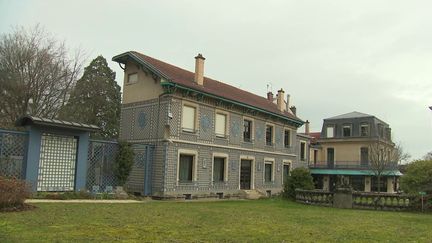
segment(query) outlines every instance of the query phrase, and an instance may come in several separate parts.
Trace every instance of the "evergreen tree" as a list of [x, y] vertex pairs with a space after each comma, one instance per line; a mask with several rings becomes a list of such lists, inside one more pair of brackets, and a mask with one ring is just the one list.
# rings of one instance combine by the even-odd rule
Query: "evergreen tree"
[[71, 93], [68, 103], [63, 108], [60, 114], [60, 118], [62, 119], [96, 125], [100, 127], [101, 131], [95, 134], [94, 137], [99, 138], [117, 138], [119, 133], [119, 126], [121, 103], [121, 94], [120, 87], [115, 80], [115, 72], [109, 68], [106, 60], [103, 56], [99, 56], [91, 62], [89, 66], [85, 67], [83, 76], [77, 82], [75, 87]]

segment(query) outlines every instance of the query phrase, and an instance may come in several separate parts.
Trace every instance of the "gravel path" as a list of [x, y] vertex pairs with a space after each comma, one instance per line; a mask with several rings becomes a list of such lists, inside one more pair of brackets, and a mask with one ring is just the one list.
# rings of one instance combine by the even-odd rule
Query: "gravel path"
[[89, 200], [83, 199], [65, 200], [61, 200], [41, 199], [28, 199], [24, 202], [27, 203], [120, 203], [118, 204], [125, 203], [144, 203], [150, 201], [150, 200], [143, 201], [133, 200]]

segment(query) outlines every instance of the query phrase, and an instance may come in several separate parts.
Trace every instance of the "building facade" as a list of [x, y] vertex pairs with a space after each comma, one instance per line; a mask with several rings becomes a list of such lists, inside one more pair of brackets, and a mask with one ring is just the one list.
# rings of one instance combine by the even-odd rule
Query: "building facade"
[[309, 133], [306, 128], [306, 132], [311, 137], [310, 156], [309, 166], [315, 182], [316, 188], [320, 189], [333, 191], [342, 178], [355, 190], [369, 192], [378, 191], [378, 172], [381, 176], [380, 183], [380, 191], [394, 193], [398, 188], [398, 177], [402, 175], [397, 168], [397, 163], [394, 159], [394, 144], [391, 139], [391, 129], [388, 124], [379, 119], [374, 116], [358, 112], [349, 113], [325, 119], [324, 120], [321, 132], [315, 132]]
[[[128, 190], [142, 194], [143, 182], [150, 183], [151, 191], [149, 195], [163, 197], [185, 197], [217, 195], [221, 197], [252, 191], [267, 195], [281, 192], [284, 179], [292, 168], [307, 165], [306, 148], [303, 161], [298, 158], [297, 130], [304, 122], [295, 115], [295, 108], [289, 105], [289, 94], [286, 99], [282, 88], [274, 98], [271, 92], [267, 94], [267, 98], [256, 95], [204, 76], [204, 57], [198, 55], [195, 59], [195, 72], [191, 72], [136, 52], [127, 52], [112, 58], [124, 68], [123, 102], [122, 106], [120, 138], [135, 144], [154, 144], [153, 164], [144, 169], [148, 172], [131, 179], [128, 183]], [[143, 178], [145, 174], [150, 178]]]

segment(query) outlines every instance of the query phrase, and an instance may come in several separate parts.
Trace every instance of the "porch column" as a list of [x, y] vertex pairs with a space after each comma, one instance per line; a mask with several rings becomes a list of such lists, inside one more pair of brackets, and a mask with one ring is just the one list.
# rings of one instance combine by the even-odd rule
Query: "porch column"
[[364, 191], [367, 192], [371, 192], [371, 178], [370, 176], [366, 176], [365, 179], [365, 184]]
[[394, 183], [395, 183], [393, 179], [393, 177], [387, 177], [387, 192], [390, 193], [394, 193]]
[[329, 191], [329, 175], [324, 175], [323, 178], [323, 190], [325, 191]]

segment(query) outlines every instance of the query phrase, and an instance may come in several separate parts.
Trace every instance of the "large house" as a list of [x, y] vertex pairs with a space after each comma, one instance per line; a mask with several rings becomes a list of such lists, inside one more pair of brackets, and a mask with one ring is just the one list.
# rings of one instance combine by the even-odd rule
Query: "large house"
[[394, 193], [398, 187], [398, 178], [401, 174], [397, 167], [397, 163], [393, 162], [394, 144], [391, 139], [391, 129], [388, 124], [374, 116], [358, 112], [349, 113], [325, 119], [324, 120], [321, 132], [309, 132], [308, 125], [306, 122], [306, 133], [311, 138], [309, 166], [315, 182], [317, 189], [322, 189], [328, 191], [333, 191], [338, 183], [341, 177], [345, 178], [354, 190], [367, 192], [378, 191], [378, 172], [382, 175], [380, 191]]
[[[293, 167], [307, 166], [307, 153], [306, 144], [297, 142], [297, 128], [303, 125], [303, 121], [297, 117], [295, 107], [290, 106], [288, 97], [281, 88], [275, 97], [270, 91], [265, 98], [204, 76], [204, 66], [205, 58], [200, 54], [195, 57], [195, 73], [133, 51], [114, 56], [112, 60], [118, 62], [124, 70], [124, 79], [120, 138], [135, 144], [150, 144], [155, 147], [153, 163], [142, 176], [130, 180], [128, 184], [129, 191], [143, 193], [143, 180], [151, 190], [150, 195], [162, 197], [202, 197], [214, 195], [221, 197], [229, 195], [246, 193], [273, 194], [281, 191], [284, 179]], [[303, 148], [302, 152], [298, 152], [298, 148]]]

